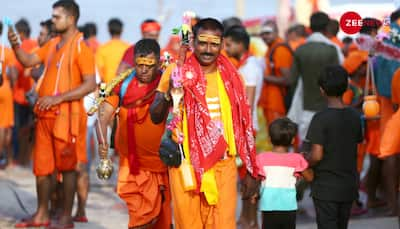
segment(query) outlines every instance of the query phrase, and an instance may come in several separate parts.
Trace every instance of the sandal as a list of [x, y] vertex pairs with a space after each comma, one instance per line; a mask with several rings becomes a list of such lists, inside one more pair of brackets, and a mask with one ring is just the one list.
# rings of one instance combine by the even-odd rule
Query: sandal
[[88, 218], [85, 216], [75, 216], [73, 219], [74, 222], [85, 223], [89, 222], [88, 221]]
[[18, 223], [15, 224], [15, 228], [22, 228], [39, 227], [48, 227], [50, 225], [50, 221], [40, 222], [35, 222], [31, 220], [33, 219], [24, 219]]

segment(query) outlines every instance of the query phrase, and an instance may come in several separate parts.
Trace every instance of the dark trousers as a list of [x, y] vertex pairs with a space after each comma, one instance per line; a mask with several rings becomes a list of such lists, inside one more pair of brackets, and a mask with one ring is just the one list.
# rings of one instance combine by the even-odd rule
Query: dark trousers
[[265, 229], [295, 229], [296, 227], [296, 211], [263, 211], [262, 214], [262, 228]]
[[14, 103], [14, 127], [12, 133], [12, 139], [14, 158], [16, 160], [18, 160], [19, 154], [19, 146], [20, 148], [19, 136], [21, 128], [26, 127], [33, 118], [33, 112], [32, 108], [28, 105], [22, 105], [15, 102]]
[[351, 211], [352, 206], [352, 202], [343, 202], [329, 201], [321, 200], [313, 198], [313, 200], [316, 212], [317, 221], [318, 229], [347, 229]]

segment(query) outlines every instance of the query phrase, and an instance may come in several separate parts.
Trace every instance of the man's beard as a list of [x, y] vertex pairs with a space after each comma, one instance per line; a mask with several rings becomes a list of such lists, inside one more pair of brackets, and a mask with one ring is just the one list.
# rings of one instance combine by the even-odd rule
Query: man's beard
[[62, 34], [66, 32], [67, 30], [67, 28], [59, 29], [55, 28], [55, 32], [58, 34]]

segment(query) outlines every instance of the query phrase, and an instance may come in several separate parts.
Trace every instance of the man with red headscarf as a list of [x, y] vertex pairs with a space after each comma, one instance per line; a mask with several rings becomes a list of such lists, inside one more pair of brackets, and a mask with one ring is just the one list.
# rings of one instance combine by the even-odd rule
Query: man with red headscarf
[[[161, 26], [156, 20], [152, 19], [147, 19], [141, 24], [141, 28], [142, 38], [145, 39], [153, 39], [157, 41], [158, 41], [159, 36], [161, 28]], [[133, 67], [135, 65], [134, 60], [134, 45], [131, 45], [125, 52], [123, 56], [119, 66], [117, 70], [117, 75], [126, 70], [129, 68]]]

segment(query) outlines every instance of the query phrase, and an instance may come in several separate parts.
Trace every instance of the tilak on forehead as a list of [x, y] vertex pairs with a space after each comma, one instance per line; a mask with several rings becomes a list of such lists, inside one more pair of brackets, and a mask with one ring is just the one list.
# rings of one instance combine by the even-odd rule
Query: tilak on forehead
[[136, 65], [144, 65], [151, 66], [156, 64], [156, 59], [154, 58], [140, 57], [138, 57], [135, 59]]
[[215, 35], [207, 34], [199, 34], [198, 36], [198, 40], [202, 42], [206, 42], [210, 43], [219, 44], [221, 43], [221, 37]]

